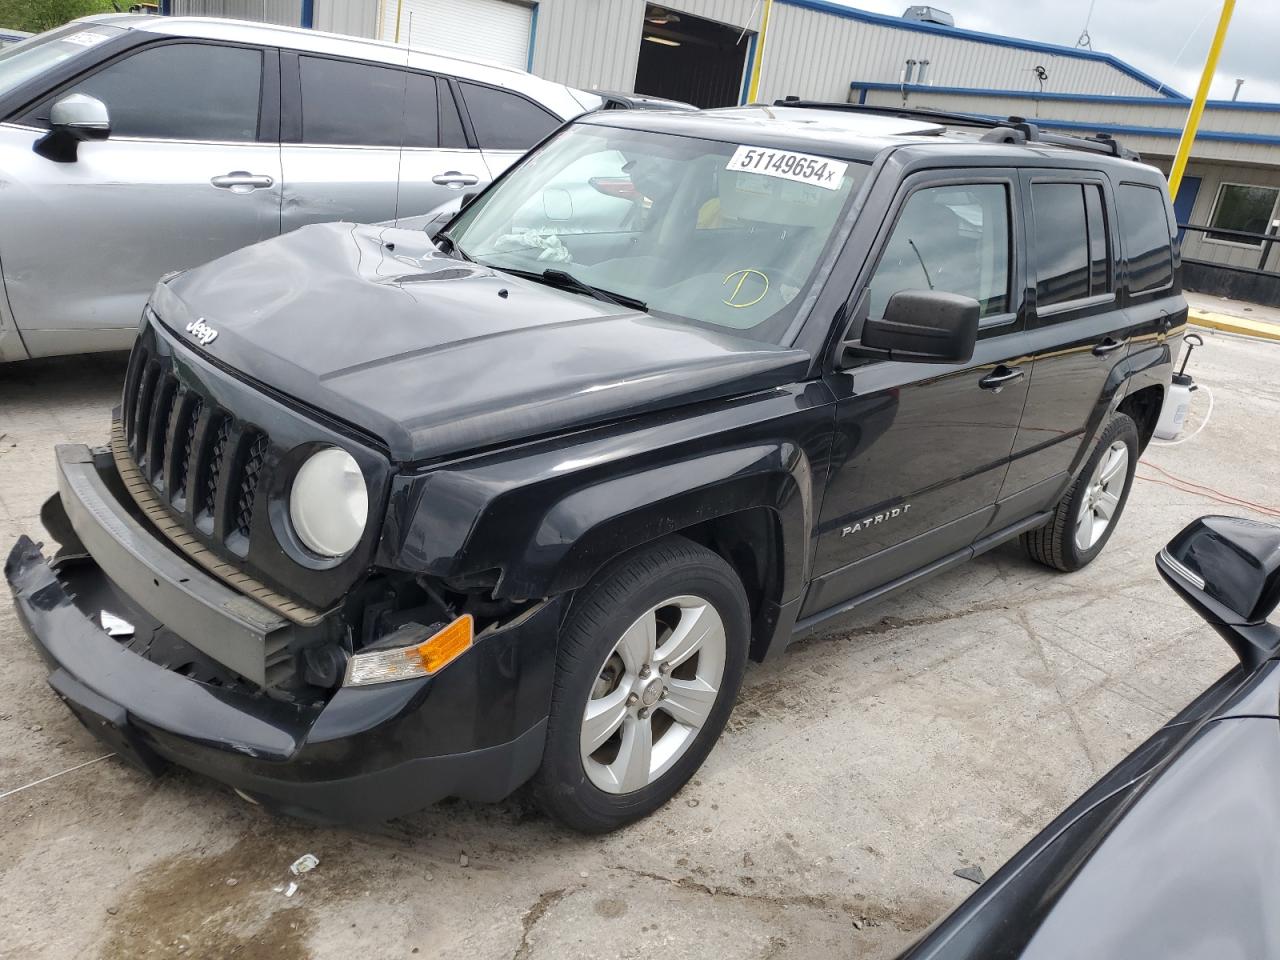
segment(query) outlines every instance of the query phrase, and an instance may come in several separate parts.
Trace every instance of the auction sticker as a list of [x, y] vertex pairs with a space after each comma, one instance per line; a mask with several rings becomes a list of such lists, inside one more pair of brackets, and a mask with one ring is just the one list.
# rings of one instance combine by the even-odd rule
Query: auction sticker
[[89, 31], [82, 31], [59, 38], [63, 42], [88, 47], [93, 46], [108, 39], [107, 35], [103, 34], [99, 34]]
[[848, 163], [825, 157], [810, 155], [789, 151], [747, 146], [738, 147], [726, 165], [725, 170], [753, 173], [802, 183], [834, 191], [840, 189]]

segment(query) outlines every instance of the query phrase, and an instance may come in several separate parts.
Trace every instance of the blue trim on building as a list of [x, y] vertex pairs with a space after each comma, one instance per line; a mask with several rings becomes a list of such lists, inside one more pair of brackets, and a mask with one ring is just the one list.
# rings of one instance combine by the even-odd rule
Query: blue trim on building
[[[939, 93], [951, 95], [982, 96], [994, 96], [1023, 99], [1065, 102], [1101, 103], [1140, 106], [1173, 107], [1185, 107], [1191, 101], [1160, 97], [1116, 96], [1096, 94], [1056, 93], [1042, 93], [1034, 91], [956, 87], [932, 85], [906, 84], [866, 81], [854, 81], [850, 83], [850, 90], [871, 90], [900, 91], [904, 89], [909, 93]], [[1206, 109], [1268, 112], [1280, 112], [1280, 103], [1244, 101], [1209, 100], [1206, 104]]]
[[533, 67], [539, 11], [539, 3], [534, 3], [531, 10], [529, 43], [528, 44], [527, 67], [528, 72], [532, 73]]
[[314, 19], [314, 0], [302, 0], [301, 7], [300, 26], [304, 28], [312, 28]]
[[739, 105], [745, 105], [748, 101], [751, 77], [754, 70], [758, 36], [755, 32], [751, 32], [746, 59], [746, 64], [741, 89]]
[[[1096, 94], [1059, 93], [1041, 92], [1026, 90], [1007, 90], [988, 88], [974, 88], [933, 85], [907, 84], [873, 81], [851, 81], [850, 90], [864, 90], [905, 91], [909, 93], [939, 93], [953, 95], [982, 96], [995, 96], [1024, 99], [1055, 101], [1101, 102], [1116, 104], [1174, 107], [1186, 107], [1190, 100], [1161, 97], [1115, 96]], [[1280, 110], [1280, 105], [1269, 105], [1274, 109]], [[1211, 101], [1208, 106], [1220, 103]]]
[[[1029, 122], [1044, 128], [1090, 133], [1122, 134], [1140, 136], [1168, 137], [1176, 140], [1181, 137], [1182, 128], [1147, 127], [1138, 125], [1097, 123], [1036, 118], [1028, 118]], [[1196, 140], [1280, 146], [1280, 135], [1238, 133], [1234, 132], [1199, 130], [1196, 136]], [[1002, 120], [1006, 118], [988, 114], [972, 114], [978, 117], [991, 120]]]
[[1053, 55], [1106, 63], [1159, 93], [1175, 100], [1188, 100], [1184, 95], [1112, 55], [1095, 51], [1015, 38], [872, 13], [823, 0], [778, 0], [783, 4], [824, 13], [835, 16], [881, 26], [1014, 48], [1049, 53]]

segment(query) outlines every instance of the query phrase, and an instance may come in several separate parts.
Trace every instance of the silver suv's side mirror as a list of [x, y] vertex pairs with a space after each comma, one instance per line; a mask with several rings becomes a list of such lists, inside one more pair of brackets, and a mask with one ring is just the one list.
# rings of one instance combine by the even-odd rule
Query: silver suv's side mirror
[[50, 131], [33, 146], [37, 153], [56, 162], [74, 162], [77, 157], [78, 144], [82, 141], [108, 139], [111, 130], [109, 114], [106, 105], [101, 101], [85, 94], [76, 93], [68, 95], [54, 103], [50, 111]]
[[1189, 524], [1157, 555], [1157, 567], [1161, 575], [1216, 632], [1226, 639], [1246, 667], [1251, 668], [1280, 653], [1280, 627], [1266, 621], [1280, 602], [1280, 526], [1235, 517], [1205, 516]]

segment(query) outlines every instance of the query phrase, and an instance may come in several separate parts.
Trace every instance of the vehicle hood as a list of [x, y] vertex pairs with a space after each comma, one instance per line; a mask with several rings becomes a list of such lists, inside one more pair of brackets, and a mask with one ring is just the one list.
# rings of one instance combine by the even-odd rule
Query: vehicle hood
[[1280, 865], [1280, 662], [1271, 660], [1248, 677], [1235, 670], [1119, 764], [976, 891], [971, 897], [900, 960], [989, 960], [994, 957], [1024, 960], [1060, 960], [1064, 957], [1121, 957], [1131, 959], [1280, 957], [1280, 914], [1273, 905]]
[[[810, 362], [808, 353], [662, 319], [444, 256], [421, 231], [337, 223], [310, 226], [241, 250], [159, 284], [151, 304], [160, 321], [194, 349], [260, 383], [381, 438], [396, 461], [419, 461], [691, 402], [768, 389], [804, 377]], [[203, 345], [187, 327], [202, 319]]]

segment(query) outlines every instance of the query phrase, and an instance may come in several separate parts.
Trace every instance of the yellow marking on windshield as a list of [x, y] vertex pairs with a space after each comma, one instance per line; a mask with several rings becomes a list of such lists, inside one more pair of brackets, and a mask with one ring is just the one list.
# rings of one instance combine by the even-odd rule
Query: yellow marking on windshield
[[[727, 284], [737, 276], [738, 281], [732, 293], [721, 301], [726, 305], [735, 308], [745, 308], [753, 306], [762, 301], [769, 291], [769, 279], [766, 274], [759, 270], [748, 268], [727, 274], [722, 282], [722, 286]], [[738, 302], [742, 289], [748, 277], [753, 275], [759, 277], [763, 282], [764, 286], [762, 291], [756, 298], [746, 302]]]

